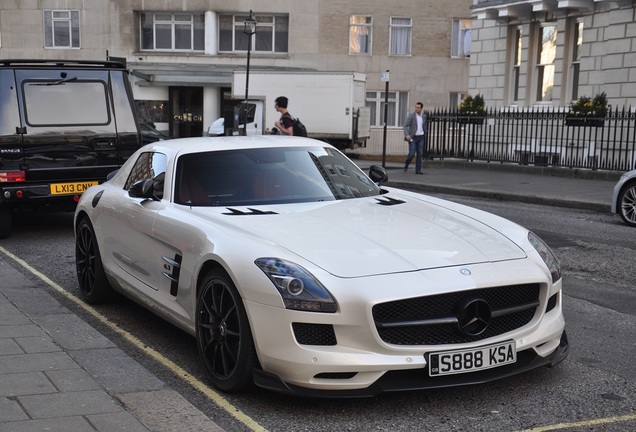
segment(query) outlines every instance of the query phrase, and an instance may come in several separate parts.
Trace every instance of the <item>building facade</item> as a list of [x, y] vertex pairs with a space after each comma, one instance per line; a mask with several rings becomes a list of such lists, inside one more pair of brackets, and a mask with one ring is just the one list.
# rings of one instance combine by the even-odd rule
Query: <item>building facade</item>
[[468, 91], [471, 20], [471, 0], [443, 1], [402, 0], [396, 3], [377, 0], [274, 0], [267, 2], [244, 0], [229, 2], [222, 0], [122, 0], [100, 1], [66, 0], [0, 0], [0, 58], [91, 60], [113, 58], [125, 60], [132, 77], [134, 93], [141, 119], [155, 124], [160, 129], [169, 130], [171, 137], [201, 136], [211, 122], [222, 115], [226, 106], [237, 102], [231, 98], [231, 73], [246, 68], [248, 37], [244, 32], [244, 22], [251, 9], [257, 21], [256, 33], [251, 38], [251, 68], [273, 70], [353, 71], [367, 74], [367, 104], [371, 109], [372, 136], [366, 151], [377, 154], [382, 138], [386, 82], [382, 80], [382, 72], [390, 71], [387, 125], [390, 151], [401, 154], [406, 151], [402, 138], [401, 127], [407, 113], [418, 100], [427, 107], [454, 106]]
[[611, 106], [628, 108], [636, 105], [636, 7], [631, 0], [475, 0], [471, 9], [473, 18], [472, 49], [469, 84], [470, 92], [483, 94], [488, 106], [518, 108], [564, 107], [581, 97], [593, 97], [604, 92]]

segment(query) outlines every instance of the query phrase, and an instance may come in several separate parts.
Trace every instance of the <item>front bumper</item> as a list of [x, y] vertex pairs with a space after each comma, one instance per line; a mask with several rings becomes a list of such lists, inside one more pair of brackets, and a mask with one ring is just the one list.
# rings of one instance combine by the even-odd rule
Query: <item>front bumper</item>
[[569, 345], [566, 333], [564, 330], [557, 349], [547, 356], [543, 357], [537, 354], [534, 349], [528, 349], [517, 353], [517, 363], [477, 372], [439, 377], [430, 377], [425, 369], [414, 369], [390, 371], [386, 373], [369, 387], [359, 389], [341, 390], [321, 390], [302, 387], [287, 383], [276, 375], [260, 370], [254, 371], [254, 382], [259, 386], [274, 391], [308, 397], [349, 398], [372, 397], [384, 392], [419, 390], [460, 386], [485, 383], [501, 379], [542, 367], [553, 367], [565, 359], [569, 353]]

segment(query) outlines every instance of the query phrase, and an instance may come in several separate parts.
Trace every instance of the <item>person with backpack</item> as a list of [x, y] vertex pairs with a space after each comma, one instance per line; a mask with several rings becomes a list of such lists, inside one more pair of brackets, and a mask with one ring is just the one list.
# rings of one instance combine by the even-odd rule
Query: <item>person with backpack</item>
[[280, 96], [275, 99], [275, 108], [281, 115], [280, 120], [275, 122], [275, 126], [278, 130], [278, 133], [282, 135], [287, 135], [291, 136], [294, 135], [293, 124], [293, 119], [291, 115], [287, 109], [288, 103], [288, 98], [284, 96]]
[[275, 122], [276, 127], [272, 128], [272, 134], [291, 135], [296, 136], [307, 137], [308, 135], [305, 125], [297, 118], [293, 117], [287, 110], [288, 98], [281, 96], [275, 100], [275, 109], [282, 114], [280, 120]]

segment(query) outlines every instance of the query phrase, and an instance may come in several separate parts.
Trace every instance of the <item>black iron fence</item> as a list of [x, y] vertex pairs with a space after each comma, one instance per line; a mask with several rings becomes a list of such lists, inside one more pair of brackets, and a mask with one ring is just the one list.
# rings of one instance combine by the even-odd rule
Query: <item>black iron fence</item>
[[489, 110], [485, 116], [471, 116], [461, 115], [452, 110], [436, 110], [428, 112], [428, 139], [427, 148], [430, 156], [436, 158], [446, 157], [525, 164], [624, 171], [636, 169], [636, 113], [630, 109], [612, 110], [605, 118], [583, 117], [572, 117], [558, 108], [539, 111], [530, 110], [512, 111], [507, 109]]

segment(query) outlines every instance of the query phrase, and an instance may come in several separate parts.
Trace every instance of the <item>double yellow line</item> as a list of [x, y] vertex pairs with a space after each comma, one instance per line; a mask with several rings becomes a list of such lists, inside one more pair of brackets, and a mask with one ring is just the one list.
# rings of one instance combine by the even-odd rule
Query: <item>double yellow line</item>
[[[592, 426], [604, 425], [609, 424], [636, 421], [636, 412], [631, 414], [595, 419], [576, 422], [568, 423], [562, 423], [523, 430], [518, 432], [544, 432], [564, 429], [579, 428], [588, 428]], [[636, 427], [633, 428], [624, 430], [634, 430]]]
[[62, 295], [80, 307], [99, 321], [108, 327], [138, 349], [171, 371], [190, 385], [202, 393], [209, 399], [222, 408], [229, 414], [249, 428], [250, 431], [259, 432], [264, 432], [268, 431], [236, 407], [230, 403], [218, 393], [191, 375], [182, 368], [167, 358], [157, 351], [149, 347], [136, 337], [118, 326], [82, 300], [67, 291], [43, 274], [15, 255], [0, 246], [0, 252], [7, 256]]

